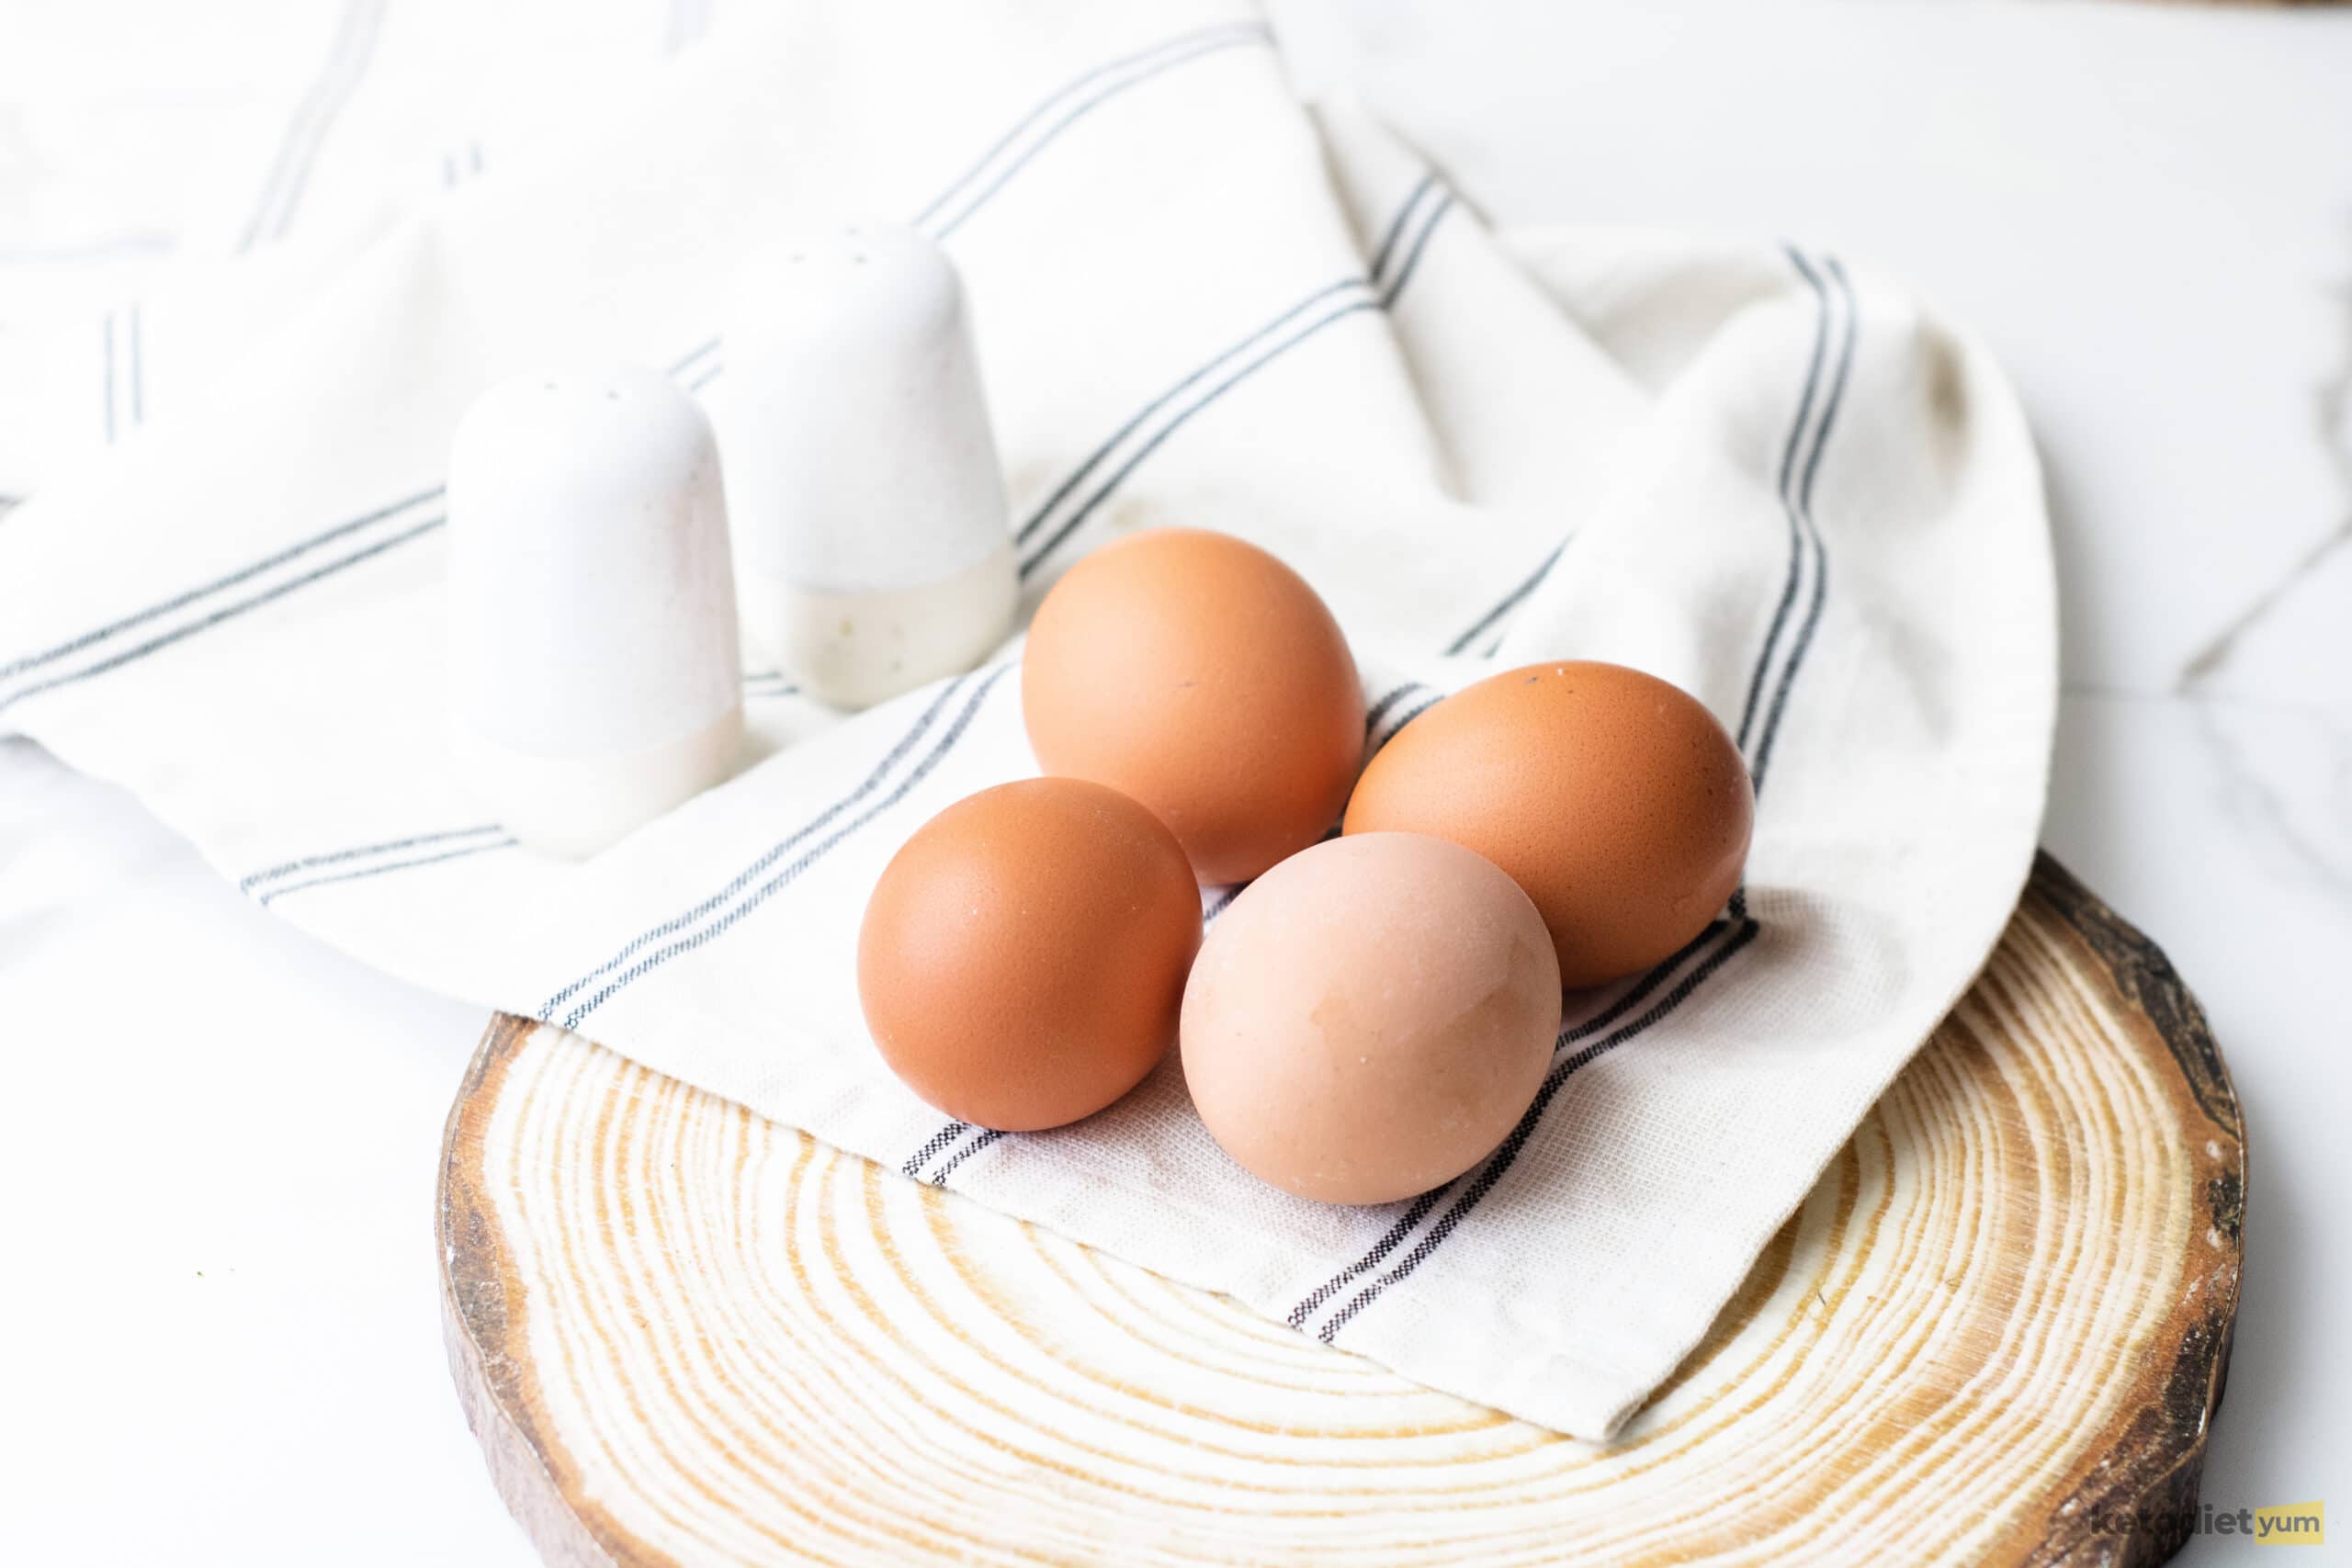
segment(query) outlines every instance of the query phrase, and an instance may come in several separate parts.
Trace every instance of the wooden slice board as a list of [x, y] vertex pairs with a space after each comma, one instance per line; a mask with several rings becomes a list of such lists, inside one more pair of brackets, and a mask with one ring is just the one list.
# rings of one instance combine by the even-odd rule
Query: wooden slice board
[[1859, 1562], [2151, 1563], [2171, 1553], [2198, 1491], [2207, 1425], [2221, 1395], [2237, 1295], [2245, 1162], [2237, 1102], [2203, 1018], [2159, 952], [2046, 858], [1984, 975], [1859, 1129], [1673, 1382], [1613, 1445], [1583, 1444], [1422, 1388], [1245, 1310], [880, 1168], [547, 1027], [494, 1019], [448, 1121], [439, 1207], [448, 1347], [459, 1392], [500, 1489], [544, 1555], [558, 1564], [690, 1562]]

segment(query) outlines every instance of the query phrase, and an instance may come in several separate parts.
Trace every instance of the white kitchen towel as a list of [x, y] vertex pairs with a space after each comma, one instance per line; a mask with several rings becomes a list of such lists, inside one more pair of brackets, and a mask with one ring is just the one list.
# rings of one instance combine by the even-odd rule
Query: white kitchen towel
[[[1972, 978], [2012, 909], [2039, 827], [2055, 691], [2052, 570], [2036, 462], [2014, 399], [1984, 355], [1897, 289], [1818, 251], [1587, 228], [1491, 236], [1438, 175], [1352, 115], [1300, 108], [1257, 17], [1227, 0], [1103, 7], [1068, 0], [804, 0], [762, 29], [722, 33], [625, 103], [608, 96], [527, 153], [404, 203], [388, 175], [379, 218], [153, 274], [139, 302], [134, 419], [128, 313], [20, 322], [22, 341], [70, 344], [9, 375], [20, 404], [84, 397], [103, 340], [115, 444], [0, 521], [0, 721], [135, 792], [254, 898], [322, 940], [426, 987], [560, 1025], [875, 1159], [1204, 1287], [1434, 1385], [1588, 1438], [1608, 1436], [1679, 1363], [1864, 1111]], [[784, 227], [844, 211], [912, 219], [945, 242], [966, 274], [1015, 514], [1026, 607], [1088, 548], [1154, 524], [1208, 525], [1265, 543], [1322, 591], [1360, 650], [1370, 750], [1447, 690], [1515, 662], [1588, 656], [1634, 663], [1693, 690], [1739, 738], [1759, 785], [1758, 828], [1744, 894], [1682, 954], [1600, 995], [1577, 997], [1541, 1097], [1497, 1153], [1443, 1190], [1380, 1209], [1323, 1208], [1275, 1193], [1230, 1165], [1192, 1114], [1172, 1060], [1112, 1111], [1056, 1133], [1003, 1136], [943, 1121], [884, 1071], [861, 1025], [851, 961], [862, 903], [885, 861], [924, 818], [971, 789], [1031, 773], [1010, 644], [978, 670], [853, 717], [824, 711], [756, 668], [746, 685], [757, 759], [736, 778], [580, 865], [516, 849], [450, 769], [441, 728], [442, 460], [455, 418], [486, 381], [545, 362], [611, 357], [666, 367], [715, 403], [729, 394], [712, 303], [745, 249]], [[408, 90], [447, 64], [391, 16], [366, 92]], [[304, 132], [287, 159], [308, 169], [324, 132]]]

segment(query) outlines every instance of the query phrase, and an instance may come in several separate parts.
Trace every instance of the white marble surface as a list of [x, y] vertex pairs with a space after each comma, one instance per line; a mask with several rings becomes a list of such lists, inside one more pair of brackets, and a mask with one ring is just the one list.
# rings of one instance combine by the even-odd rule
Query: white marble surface
[[[1785, 234], [1871, 258], [1973, 324], [2013, 368], [2045, 447], [2064, 580], [2065, 698], [2046, 843], [2169, 951], [2208, 1006], [2245, 1103], [2253, 1157], [2245, 1291], [2229, 1399], [2213, 1433], [2206, 1496], [2227, 1507], [2331, 1497], [2352, 1508], [2352, 1367], [2329, 1330], [2352, 1297], [2352, 1163], [2340, 1125], [2352, 1070], [2352, 16], [2174, 6], [1828, 0], [1745, 6], [1286, 0], [1277, 11], [1303, 82], [1352, 82], [1498, 219], [1626, 221]], [[119, 793], [16, 742], [0, 744], [0, 1030], [17, 1078], [0, 1152], [12, 1225], [0, 1325], [19, 1352], [2, 1381], [0, 1561], [520, 1563], [530, 1554], [490, 1490], [447, 1382], [437, 1332], [429, 1200], [442, 1114], [481, 1021], [315, 947], [249, 906]], [[105, 1035], [141, 1068], [134, 1081], [98, 1072], [75, 1043]], [[2241, 1543], [2206, 1539], [2184, 1562], [2234, 1562]]]

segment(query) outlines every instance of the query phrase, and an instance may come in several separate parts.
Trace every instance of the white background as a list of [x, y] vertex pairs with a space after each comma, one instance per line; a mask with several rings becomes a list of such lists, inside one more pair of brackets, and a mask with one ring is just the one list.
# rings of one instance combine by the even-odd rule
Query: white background
[[[2245, 1287], [2228, 1402], [2213, 1431], [2204, 1495], [2223, 1508], [2352, 1495], [2352, 1378], [2343, 1344], [2352, 1178], [2342, 1126], [2352, 1071], [2352, 16], [2109, 5], [1812, 1], [1746, 6], [1290, 1], [1277, 14], [1304, 85], [1352, 84], [1498, 221], [1618, 221], [1786, 235], [1872, 261], [1976, 327], [2013, 370], [2044, 446], [2063, 579], [2065, 687], [2047, 845], [2169, 951], [2204, 1000], [2235, 1075], [2253, 1148]], [[11, 1087], [0, 1108], [0, 1561], [508, 1563], [531, 1555], [491, 1490], [449, 1388], [439, 1339], [431, 1213], [441, 1117], [483, 1021], [311, 944], [240, 897], [120, 793], [0, 742], [0, 1035]], [[196, 244], [187, 193], [266, 154], [334, 28], [334, 6], [196, 7], [175, 25], [253, 29], [254, 83], [220, 85], [219, 146], [160, 149], [105, 134], [109, 103], [198, 90], [175, 76], [175, 39], [143, 6], [0, 4], [0, 288], [47, 287], [63, 245], [97, 248], [126, 272]], [[708, 7], [613, 5], [571, 12], [575, 50], [658, 59]], [[2246, 1549], [2207, 1539], [2184, 1562], [2229, 1562]]]

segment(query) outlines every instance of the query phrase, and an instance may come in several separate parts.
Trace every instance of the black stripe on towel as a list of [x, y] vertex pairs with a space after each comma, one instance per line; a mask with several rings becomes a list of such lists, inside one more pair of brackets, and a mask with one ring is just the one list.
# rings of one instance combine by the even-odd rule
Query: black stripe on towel
[[1439, 224], [1454, 205], [1454, 197], [1447, 191], [1437, 201], [1400, 265], [1385, 285], [1378, 307], [1385, 311], [1392, 306], [1417, 270], [1430, 237]]
[[704, 362], [716, 355], [721, 345], [721, 339], [713, 336], [697, 344], [672, 363], [667, 373], [674, 378], [701, 385], [692, 378], [707, 367]]
[[965, 1133], [970, 1130], [971, 1125], [959, 1120], [950, 1122], [929, 1139], [901, 1167], [902, 1174], [910, 1178], [917, 1178], [922, 1166], [944, 1150]]
[[[1825, 402], [1821, 437], [1815, 443], [1798, 488], [1796, 511], [1803, 520], [1813, 560], [1810, 603], [1788, 664], [1775, 691], [1761, 736], [1757, 740], [1751, 763], [1755, 786], [1760, 795], [1773, 754], [1781, 724], [1793, 680], [1816, 631], [1825, 605], [1828, 565], [1826, 546], [1813, 511], [1813, 491], [1828, 432], [1849, 383], [1859, 330], [1859, 305], [1841, 265], [1832, 256], [1824, 264], [1845, 304], [1847, 327], [1843, 349]], [[1819, 281], [1798, 253], [1790, 250], [1791, 259], [1818, 289]]]
[[1250, 349], [1322, 301], [1340, 294], [1369, 294], [1371, 285], [1363, 278], [1347, 278], [1317, 289], [1295, 302], [1244, 337], [1231, 344], [1148, 400], [1105, 440], [1050, 493], [1015, 532], [1015, 543], [1026, 543], [1046, 522], [1054, 510], [1150, 416], [1224, 365]]
[[[575, 1031], [590, 1014], [649, 973], [720, 936], [868, 823], [903, 800], [957, 743], [968, 728], [985, 698], [1012, 666], [1000, 664], [978, 678], [967, 703], [928, 754], [878, 802], [816, 843], [711, 921], [651, 952], [608, 980], [566, 1015], [562, 1027]], [[757, 873], [746, 871], [729, 886], [737, 886]], [[945, 689], [950, 693], [971, 677], [961, 677]]]
[[260, 197], [238, 244], [239, 253], [248, 252], [265, 237], [281, 238], [290, 225], [308, 182], [319, 148], [366, 73], [383, 19], [384, 0], [349, 0], [337, 28], [327, 64], [288, 122]]
[[366, 73], [382, 22], [385, 8], [382, 0], [360, 0], [365, 29], [356, 41], [356, 52], [334, 93], [322, 109], [294, 168], [271, 231], [272, 238], [282, 238], [290, 227], [304, 195], [321, 146]]
[[[80, 635], [65, 642], [0, 666], [0, 682], [46, 665], [293, 561], [311, 552], [391, 521], [442, 497], [442, 487], [436, 485], [318, 533], [233, 571], [185, 591], [135, 613]], [[0, 706], [14, 698], [0, 698]]]
[[[934, 237], [944, 242], [977, 214], [1009, 181], [1074, 123], [1108, 100], [1180, 64], [1235, 47], [1271, 43], [1271, 36], [1261, 24], [1227, 24], [1181, 35], [1137, 54], [1106, 63], [1065, 85], [1016, 125], [975, 164], [918, 213], [912, 222], [918, 227], [930, 227]], [[1095, 81], [1128, 71], [1070, 107], [1006, 165], [996, 171], [952, 217], [942, 217], [944, 209], [959, 200], [959, 193], [982, 177], [990, 165], [1043, 117]]]
[[[1427, 1260], [1510, 1168], [1559, 1090], [1572, 1074], [1668, 1017], [1760, 933], [1760, 925], [1747, 913], [1744, 886], [1733, 898], [1729, 918], [1713, 922], [1694, 942], [1653, 970], [1595, 1020], [1562, 1034], [1555, 1052], [1584, 1041], [1583, 1047], [1555, 1061], [1530, 1108], [1499, 1147], [1465, 1183], [1462, 1178], [1418, 1199], [1366, 1254], [1300, 1301], [1288, 1320], [1301, 1328], [1340, 1291], [1373, 1269], [1436, 1209], [1445, 1192], [1457, 1192], [1450, 1208], [1399, 1262], [1368, 1284], [1320, 1325], [1317, 1337], [1326, 1344], [1392, 1284], [1407, 1278]], [[1810, 483], [1828, 438], [1860, 328], [1850, 289], [1847, 289], [1846, 335], [1836, 378], [1813, 439], [1798, 494], [1804, 529], [1815, 555], [1815, 601], [1774, 694], [1775, 709], [1784, 705], [1819, 617], [1825, 563], [1818, 529], [1810, 519]], [[1706, 954], [1653, 1007], [1634, 1021], [1591, 1038], [1657, 989], [1702, 949]], [[1816, 309], [1825, 326], [1831, 318], [1831, 300], [1812, 268], [1792, 250], [1791, 258], [1814, 290]], [[1758, 654], [1758, 671], [1773, 656], [1771, 637]], [[1749, 763], [1758, 774], [1769, 748], [1769, 739]], [[1819, 335], [1808, 385], [1818, 373], [1823, 339]], [[1802, 398], [1797, 422], [1801, 427], [1811, 404]], [[1831, 264], [1843, 289], [1843, 270]]]
[[931, 1178], [932, 1185], [944, 1187], [948, 1179], [958, 1167], [967, 1159], [1001, 1141], [1008, 1135], [1001, 1130], [989, 1129], [964, 1145], [947, 1159]]
[[1266, 32], [1261, 25], [1227, 23], [1177, 35], [1144, 49], [1102, 62], [1063, 83], [1018, 119], [968, 167], [912, 217], [910, 223], [919, 227], [928, 222], [960, 192], [969, 186], [998, 158], [1058, 104], [1089, 85], [1114, 73], [1145, 62], [1164, 52], [1214, 35], [1239, 32], [1262, 37]]
[[1464, 652], [1475, 639], [1493, 626], [1533, 592], [1548, 576], [1565, 551], [1567, 543], [1565, 539], [1546, 555], [1532, 573], [1482, 615], [1450, 644], [1446, 649], [1447, 655], [1458, 655]]
[[[1832, 323], [1819, 284], [1809, 265], [1792, 249], [1783, 249], [1815, 290], [1816, 300], [1813, 345], [1795, 417], [1789, 429], [1779, 470], [1778, 491], [1789, 529], [1790, 560], [1782, 592], [1769, 629], [1762, 655], [1755, 665], [1736, 738], [1744, 750], [1747, 746], [1761, 692], [1799, 590], [1804, 546], [1800, 528], [1796, 478], [1797, 457], [1816, 399]], [[1447, 649], [1449, 655], [1464, 653], [1474, 640], [1524, 599], [1548, 576], [1566, 548], [1565, 540], [1545, 558], [1534, 573], [1462, 634]], [[1813, 462], [1818, 462], [1819, 443], [1813, 446]], [[1824, 412], [1824, 423], [1834, 415], [1834, 407]]]
[[1366, 268], [1369, 276], [1376, 279], [1384, 275], [1408, 220], [1421, 201], [1440, 186], [1434, 171], [1425, 174], [1412, 188], [1405, 201], [1392, 218]]
[[514, 847], [517, 840], [503, 834], [487, 841], [463, 844], [415, 856], [360, 865], [289, 882], [282, 882], [264, 888], [255, 895], [258, 903], [266, 908], [281, 897], [323, 886], [365, 879], [389, 873], [429, 865]]
[[304, 871], [331, 866], [424, 846], [501, 836], [502, 829], [494, 822], [471, 827], [420, 834], [300, 858], [249, 874], [239, 881], [238, 891], [250, 894], [262, 886]]
[[1054, 491], [1015, 534], [1016, 541], [1024, 543], [1042, 526], [1052, 511], [1107, 457], [1114, 449], [1162, 407], [1216, 370], [1258, 344], [1317, 304], [1339, 295], [1369, 294], [1377, 287], [1408, 222], [1423, 198], [1439, 186], [1432, 172], [1417, 182], [1388, 224], [1365, 275], [1350, 276], [1314, 290], [1187, 374], [1140, 408]]
[[198, 619], [109, 655], [92, 663], [23, 685], [0, 698], [0, 713], [28, 697], [123, 667], [203, 631], [262, 607], [298, 590], [334, 575], [441, 527], [447, 518], [436, 514], [387, 536], [377, 538], [357, 550], [249, 596], [215, 608]]
[[310, 123], [340, 66], [356, 17], [368, 0], [349, 0], [330, 44], [328, 58], [318, 77], [297, 104], [277, 145], [256, 203], [237, 245], [242, 254], [257, 244], [288, 174], [298, 145], [307, 135]]
[[[901, 1167], [902, 1174], [944, 1188], [949, 1176], [966, 1160], [1003, 1140], [1008, 1134], [1001, 1130], [978, 1128], [973, 1124], [958, 1120], [948, 1122]], [[952, 1154], [928, 1179], [922, 1176], [922, 1167], [968, 1134], [979, 1134]]]
[[1368, 739], [1388, 712], [1400, 701], [1416, 692], [1427, 689], [1419, 682], [1408, 682], [1387, 693], [1370, 705], [1365, 717], [1365, 733]]
[[1770, 626], [1761, 654], [1754, 668], [1736, 738], [1743, 751], [1747, 749], [1763, 687], [1789, 615], [1798, 595], [1804, 548], [1795, 494], [1795, 479], [1801, 437], [1804, 434], [1818, 391], [1831, 326], [1826, 293], [1809, 266], [1789, 252], [1815, 295], [1815, 326], [1810, 362], [1795, 415], [1789, 431], [1780, 467], [1778, 491], [1787, 526], [1789, 558], [1783, 588]]
[[[1135, 469], [1177, 431], [1256, 372], [1333, 323], [1361, 312], [1389, 310], [1413, 273], [1434, 231], [1453, 204], [1449, 194], [1434, 204], [1392, 281], [1376, 294], [1354, 292], [1363, 280], [1349, 279], [1325, 287], [1244, 340], [1225, 351], [1157, 401], [1161, 402], [1268, 335], [1317, 299], [1336, 296], [1343, 301], [1235, 369], [1182, 409], [1123, 461], [1096, 490], [1021, 562], [1019, 572], [1025, 579], [1078, 530], [1118, 489]], [[1100, 454], [1089, 459], [1089, 467], [1100, 460]]]

